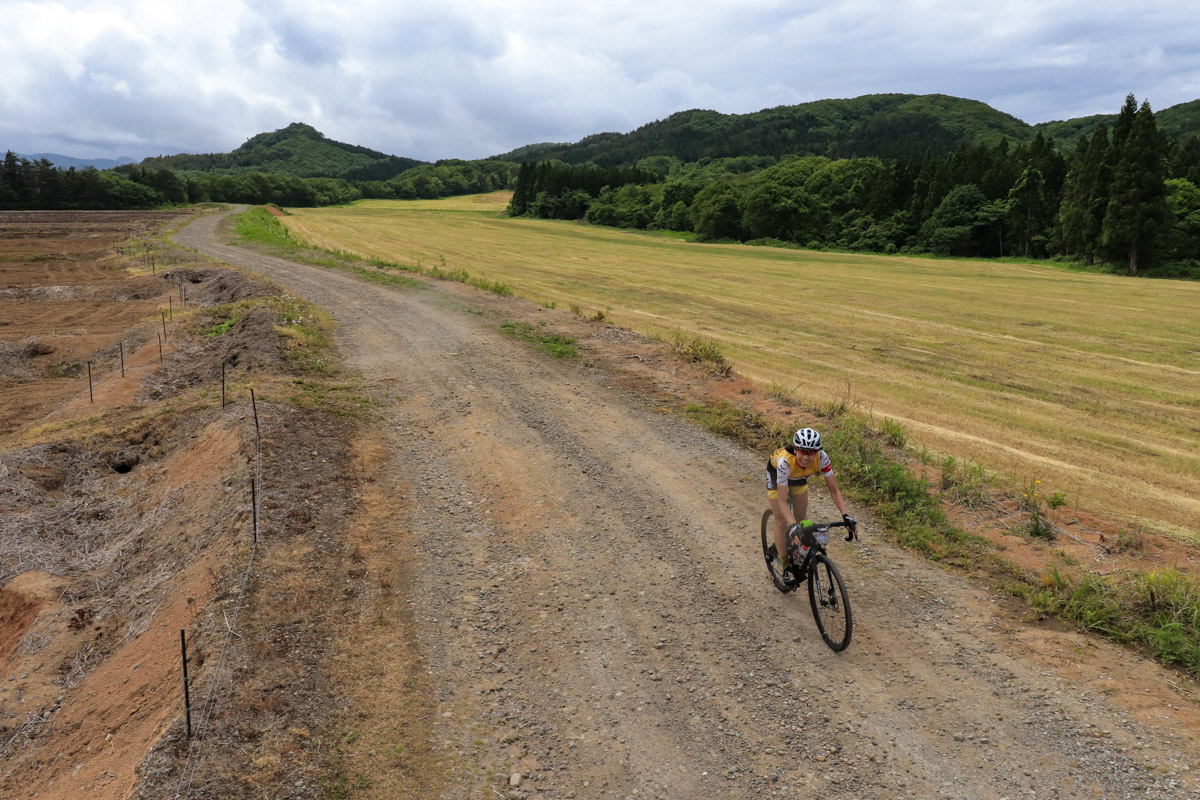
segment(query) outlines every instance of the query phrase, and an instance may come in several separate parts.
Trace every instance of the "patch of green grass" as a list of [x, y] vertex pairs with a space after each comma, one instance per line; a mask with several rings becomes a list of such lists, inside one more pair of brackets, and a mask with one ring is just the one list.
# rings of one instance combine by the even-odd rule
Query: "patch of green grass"
[[300, 408], [325, 411], [339, 417], [359, 419], [363, 417], [369, 409], [379, 406], [377, 401], [358, 393], [358, 387], [345, 384], [333, 384], [318, 380], [307, 380], [295, 379], [292, 385], [293, 392], [287, 397], [288, 402]]
[[768, 396], [782, 403], [789, 404], [794, 403], [795, 393], [800, 386], [790, 387], [778, 382], [772, 382], [767, 391]]
[[252, 208], [235, 217], [235, 231], [243, 240], [275, 248], [291, 251], [303, 249], [301, 244], [290, 235], [286, 228], [279, 224], [274, 216], [264, 208]]
[[846, 413], [833, 420], [832, 428], [825, 438], [826, 448], [835, 460], [839, 480], [848, 486], [851, 494], [874, 504], [876, 518], [886, 526], [889, 538], [936, 561], [944, 561], [972, 569], [990, 557], [992, 548], [985, 538], [967, 533], [953, 526], [942, 512], [937, 495], [932, 492], [929, 482], [915, 474], [885, 451], [881, 434], [874, 431], [860, 414]]
[[533, 343], [546, 352], [557, 358], [574, 358], [578, 356], [578, 350], [575, 345], [576, 339], [556, 334], [548, 334], [537, 330], [535, 326], [527, 323], [507, 322], [500, 325], [501, 331], [510, 335]]
[[324, 375], [337, 372], [336, 362], [331, 353], [333, 343], [332, 336], [333, 322], [327, 314], [311, 304], [293, 296], [285, 294], [265, 299], [280, 323], [274, 329], [276, 333], [288, 340], [284, 356], [286, 362], [292, 370], [301, 374]]
[[692, 337], [681, 330], [676, 330], [672, 335], [670, 343], [671, 350], [678, 356], [686, 361], [700, 364], [714, 373], [723, 376], [732, 375], [732, 365], [728, 363], [717, 343], [700, 337]]
[[1171, 567], [1140, 574], [1086, 575], [1070, 579], [1052, 567], [1043, 578], [1043, 588], [1025, 591], [1025, 595], [1039, 612], [1072, 622], [1082, 629], [1095, 632], [1120, 643], [1130, 643], [1146, 648], [1160, 663], [1181, 665], [1195, 675], [1200, 675], [1200, 583]]
[[402, 265], [377, 259], [363, 259], [350, 253], [315, 248], [294, 238], [275, 216], [263, 208], [252, 208], [236, 217], [235, 230], [241, 238], [272, 250], [291, 259], [321, 267], [349, 272], [368, 281], [380, 284], [413, 288], [421, 286], [420, 282], [408, 276], [385, 271], [389, 269], [403, 270]]
[[949, 497], [952, 503], [972, 508], [983, 506], [989, 501], [989, 492], [990, 480], [983, 465], [964, 461], [948, 455], [942, 462], [940, 487], [943, 494]]
[[241, 316], [233, 316], [228, 319], [214, 326], [204, 333], [203, 336], [211, 339], [226, 333], [241, 320]]
[[881, 431], [886, 441], [891, 445], [902, 449], [907, 445], [908, 437], [901, 424], [891, 419], [885, 419], [881, 427]]
[[748, 446], [764, 450], [776, 448], [786, 438], [787, 432], [783, 426], [758, 414], [746, 410], [726, 401], [721, 401], [714, 404], [689, 404], [684, 407], [684, 416], [715, 434], [725, 436]]

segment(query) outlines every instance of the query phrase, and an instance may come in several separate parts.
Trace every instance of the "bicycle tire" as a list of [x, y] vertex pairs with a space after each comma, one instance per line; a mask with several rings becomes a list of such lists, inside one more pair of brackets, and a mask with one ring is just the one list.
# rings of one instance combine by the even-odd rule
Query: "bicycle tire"
[[774, 532], [771, 522], [773, 515], [773, 510], [769, 508], [763, 513], [761, 528], [762, 548], [768, 571], [772, 582], [779, 591], [785, 594], [795, 590], [796, 586], [790, 586], [783, 580], [783, 566], [777, 555], [774, 540]]
[[810, 565], [808, 577], [808, 588], [810, 603], [816, 624], [826, 644], [836, 652], [844, 651], [851, 641], [853, 622], [851, 608], [846, 588], [837, 568], [824, 553], [816, 553]]

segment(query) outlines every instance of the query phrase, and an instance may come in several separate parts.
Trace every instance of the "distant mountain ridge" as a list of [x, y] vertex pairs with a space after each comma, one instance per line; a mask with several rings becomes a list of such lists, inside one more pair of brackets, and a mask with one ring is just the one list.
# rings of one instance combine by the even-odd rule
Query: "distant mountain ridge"
[[[574, 164], [593, 162], [605, 167], [632, 165], [649, 156], [669, 156], [688, 162], [709, 158], [748, 156], [817, 155], [835, 158], [870, 156], [918, 159], [930, 152], [945, 153], [967, 145], [996, 143], [1004, 137], [1017, 142], [1031, 142], [1039, 132], [1065, 146], [1092, 132], [1101, 121], [1110, 127], [1117, 114], [1031, 125], [978, 101], [942, 95], [879, 94], [778, 107], [741, 115], [704, 110], [682, 111], [627, 133], [597, 133], [570, 144], [529, 145], [493, 158], [520, 161], [534, 155], [539, 160], [555, 159]], [[1200, 131], [1200, 99], [1158, 112], [1155, 117], [1171, 138], [1189, 138]]]
[[127, 157], [121, 157], [117, 159], [107, 159], [103, 158], [87, 159], [52, 153], [23, 154], [15, 153], [18, 157], [27, 159], [33, 163], [45, 159], [49, 161], [55, 166], [61, 169], [68, 169], [72, 167], [79, 169], [90, 167], [102, 170], [135, 163], [134, 159]]
[[[1117, 114], [1101, 115], [1031, 125], [978, 101], [944, 95], [876, 94], [847, 99], [829, 99], [772, 108], [742, 115], [692, 109], [646, 124], [629, 133], [601, 132], [572, 143], [536, 142], [481, 161], [536, 161], [559, 160], [572, 164], [595, 163], [603, 167], [632, 166], [648, 156], [663, 156], [683, 161], [744, 156], [820, 155], [835, 158], [870, 156], [917, 160], [928, 154], [945, 154], [965, 145], [994, 144], [1005, 138], [1017, 143], [1032, 141], [1039, 133], [1058, 142], [1063, 150], [1104, 122], [1110, 128]], [[168, 168], [174, 171], [219, 174], [269, 173], [300, 177], [327, 177], [358, 181], [387, 181], [426, 162], [331, 140], [309, 125], [297, 122], [275, 131], [257, 134], [228, 154], [184, 154], [156, 157], [115, 167], [119, 171]], [[1183, 140], [1200, 133], [1200, 98], [1156, 112], [1156, 120], [1171, 138]]]
[[167, 168], [174, 171], [225, 174], [260, 172], [302, 177], [325, 177], [361, 181], [385, 181], [410, 168], [426, 162], [387, 154], [364, 147], [335, 141], [327, 138], [313, 127], [303, 123], [292, 123], [284, 128], [255, 135], [229, 154], [185, 154], [147, 158], [135, 166], [145, 169]]

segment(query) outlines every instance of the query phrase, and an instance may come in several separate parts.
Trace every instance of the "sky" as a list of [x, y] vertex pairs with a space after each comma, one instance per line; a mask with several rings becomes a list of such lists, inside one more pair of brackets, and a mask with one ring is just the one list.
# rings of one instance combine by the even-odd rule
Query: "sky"
[[483, 158], [536, 142], [574, 142], [595, 132], [626, 132], [682, 110], [700, 108], [733, 114], [824, 99], [879, 93], [945, 94], [977, 100], [1031, 123], [1118, 111], [1129, 92], [1159, 110], [1200, 97], [1200, 1], [1000, 0], [977, 4], [954, 0], [775, 1], [611, 0], [589, 3], [464, 0], [273, 0], [0, 2], [0, 151], [108, 158], [231, 151], [256, 134], [303, 121], [335, 140], [422, 160]]

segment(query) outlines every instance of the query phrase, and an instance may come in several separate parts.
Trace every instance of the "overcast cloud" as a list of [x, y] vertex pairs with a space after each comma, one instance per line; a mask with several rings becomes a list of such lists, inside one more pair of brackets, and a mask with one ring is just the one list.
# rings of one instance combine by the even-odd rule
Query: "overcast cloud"
[[1117, 111], [1129, 91], [1158, 109], [1200, 98], [1200, 4], [1193, 0], [1141, 2], [995, 0], [977, 7], [954, 0], [776, 2], [769, 0], [599, 3], [340, 0], [212, 0], [174, 4], [157, 0], [37, 2], [0, 1], [0, 148], [25, 153], [52, 152], [89, 158], [230, 151], [255, 134], [298, 122], [309, 123], [333, 139], [424, 160], [485, 157], [538, 141], [573, 141], [600, 131], [625, 131], [692, 107], [737, 114], [820, 99], [889, 92], [946, 94], [979, 100], [1031, 123]]

